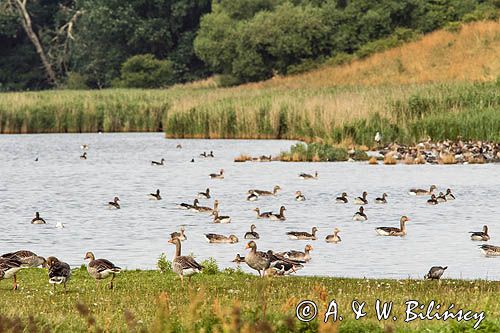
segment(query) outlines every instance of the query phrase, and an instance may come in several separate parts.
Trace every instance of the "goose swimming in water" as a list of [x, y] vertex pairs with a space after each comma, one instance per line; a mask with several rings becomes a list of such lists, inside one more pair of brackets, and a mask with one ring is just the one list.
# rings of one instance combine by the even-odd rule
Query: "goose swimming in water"
[[484, 245], [480, 245], [480, 248], [483, 254], [488, 257], [500, 256], [500, 246], [497, 246], [485, 244]]
[[259, 208], [255, 208], [254, 211], [256, 212], [257, 216], [257, 218], [261, 219], [270, 218], [272, 214], [272, 212], [266, 212], [260, 213], [260, 209]]
[[87, 152], [83, 152], [83, 153], [80, 157], [81, 160], [86, 160], [87, 158]]
[[362, 205], [360, 208], [359, 206], [359, 211], [354, 214], [352, 219], [355, 221], [366, 221], [368, 219], [366, 214], [364, 212], [364, 208]]
[[35, 268], [40, 266], [44, 266], [46, 263], [46, 259], [43, 257], [38, 255], [31, 251], [27, 250], [20, 250], [18, 251], [4, 254], [0, 257], [3, 259], [9, 259], [16, 260], [20, 261], [23, 267]]
[[420, 189], [414, 188], [410, 189], [408, 193], [411, 195], [419, 196], [422, 195], [430, 195], [438, 188], [434, 185], [431, 185], [429, 189], [430, 190]]
[[437, 197], [433, 194], [432, 194], [430, 199], [427, 200], [427, 204], [432, 205], [436, 205], [440, 202], [435, 198]]
[[259, 234], [255, 231], [256, 227], [255, 224], [252, 224], [250, 227], [250, 231], [246, 232], [244, 236], [245, 239], [258, 239], [260, 238]]
[[444, 272], [448, 267], [446, 266], [443, 267], [439, 266], [433, 266], [429, 271], [424, 277], [424, 279], [437, 280], [439, 280], [443, 274]]
[[194, 199], [193, 203], [192, 205], [187, 203], [182, 203], [178, 205], [177, 204], [178, 208], [185, 209], [193, 209], [193, 210], [197, 208], [199, 203], [198, 199]]
[[212, 179], [224, 179], [224, 170], [222, 169], [218, 172], [220, 173], [213, 173], [208, 176]]
[[46, 221], [42, 218], [40, 216], [39, 212], [37, 212], [36, 211], [35, 216], [31, 221], [31, 224], [46, 224]]
[[316, 170], [314, 176], [310, 174], [304, 173], [299, 174], [299, 178], [302, 179], [318, 179], [318, 173]]
[[227, 216], [220, 216], [218, 210], [213, 210], [212, 214], [213, 216], [213, 223], [219, 223], [223, 224], [230, 223], [231, 221], [231, 217]]
[[106, 259], [95, 259], [93, 252], [87, 252], [84, 259], [89, 261], [87, 266], [87, 270], [90, 276], [94, 278], [96, 281], [100, 280], [105, 279], [111, 276], [111, 280], [109, 285], [109, 289], [113, 289], [113, 282], [115, 278], [115, 275], [121, 272], [121, 268], [114, 265], [113, 263]]
[[362, 196], [360, 197], [355, 198], [354, 203], [358, 205], [364, 205], [368, 204], [367, 196], [367, 192], [365, 190], [362, 194]]
[[455, 200], [455, 196], [452, 194], [451, 189], [448, 188], [446, 191], [445, 197], [447, 201]]
[[219, 203], [219, 201], [215, 199], [213, 209], [212, 207], [200, 206], [196, 205], [196, 206], [191, 207], [191, 209], [196, 211], [199, 212], [207, 213], [211, 213], [215, 211], [218, 211]]
[[156, 193], [150, 193], [149, 196], [151, 200], [160, 200], [162, 199], [160, 194], [160, 190], [158, 189], [157, 188]]
[[248, 201], [257, 201], [259, 196], [254, 192], [252, 190], [251, 194], [250, 192], [246, 199]]
[[243, 257], [238, 253], [235, 258], [235, 259], [232, 260], [232, 262], [234, 262], [238, 264], [243, 263], [241, 262], [245, 262], [245, 257]]
[[437, 197], [436, 196], [436, 201], [439, 203], [443, 203], [447, 201], [447, 200], [444, 193], [442, 192], [441, 191]]
[[348, 199], [347, 196], [348, 196], [346, 192], [344, 192], [340, 195], [342, 196], [337, 197], [336, 200], [337, 203], [341, 203], [343, 204], [348, 203]]
[[333, 231], [333, 234], [329, 235], [327, 235], [325, 239], [327, 243], [337, 243], [341, 241], [340, 235], [339, 237], [338, 234], [341, 231], [337, 228], [336, 227]]
[[305, 232], [298, 232], [294, 231], [290, 232], [287, 232], [287, 234], [290, 239], [297, 240], [317, 240], [316, 233], [318, 230], [318, 228], [317, 227], [313, 227], [311, 233]]
[[181, 144], [177, 144], [176, 147], [176, 149], [182, 149], [183, 148]]
[[23, 268], [22, 264], [19, 260], [15, 259], [10, 259], [0, 258], [0, 280], [13, 278], [13, 290], [17, 290], [18, 289], [17, 280], [17, 272]]
[[198, 156], [202, 157], [207, 157], [207, 153], [205, 152], [204, 152]]
[[213, 151], [209, 151], [211, 152], [206, 156], [212, 158], [214, 157], [214, 155]]
[[272, 220], [277, 221], [282, 221], [286, 220], [286, 217], [284, 215], [284, 211], [286, 210], [285, 206], [281, 206], [280, 209], [279, 214], [272, 214], [268, 217]]
[[187, 238], [185, 234], [185, 228], [183, 227], [181, 227], [179, 232], [174, 232], [170, 234], [171, 238], [171, 239], [176, 238], [177, 238], [182, 241], [186, 240]]
[[108, 207], [111, 208], [120, 209], [121, 207], [119, 203], [120, 200], [119, 197], [115, 196], [113, 201], [112, 202], [108, 202]]
[[410, 219], [406, 216], [402, 216], [400, 219], [400, 228], [394, 227], [379, 227], [375, 229], [377, 233], [378, 234], [382, 236], [399, 236], [401, 237], [406, 235], [406, 222], [410, 221]]
[[89, 149], [89, 145], [87, 144], [83, 144], [79, 147], [83, 150], [88, 150]]
[[70, 266], [66, 263], [61, 261], [55, 257], [52, 256], [47, 258], [47, 263], [49, 280], [49, 284], [53, 284], [54, 293], [56, 289], [56, 284], [63, 284], [65, 292], [66, 290], [66, 286], [71, 276], [71, 271]]
[[263, 190], [253, 189], [248, 191], [249, 194], [254, 193], [259, 196], [276, 196], [281, 189], [282, 188], [278, 185], [276, 185], [275, 187], [274, 185], [273, 191], [269, 191]]
[[198, 198], [203, 199], [210, 199], [211, 197], [210, 193], [210, 189], [208, 188], [204, 191], [206, 192], [198, 192]]
[[223, 235], [211, 233], [205, 235], [209, 243], [226, 243], [233, 244], [238, 242], [239, 241], [237, 237], [234, 235], [225, 236]]
[[279, 254], [284, 256], [286, 258], [294, 260], [303, 261], [307, 262], [311, 260], [310, 251], [314, 250], [313, 249], [312, 245], [308, 244], [304, 247], [304, 252], [301, 251], [291, 250], [287, 252], [279, 253]]
[[174, 238], [169, 240], [168, 239], [168, 243], [174, 244], [176, 247], [175, 253], [172, 262], [172, 270], [180, 276], [182, 286], [184, 280], [184, 276], [188, 277], [190, 281], [192, 275], [200, 272], [204, 268], [200, 264], [196, 262], [194, 258], [190, 256], [181, 256], [181, 242], [178, 238]]
[[488, 229], [487, 225], [484, 225], [483, 228], [484, 229], [480, 232], [469, 232], [471, 235], [471, 240], [476, 241], [488, 241], [490, 240], [490, 236], [488, 234]]
[[387, 202], [386, 198], [387, 198], [388, 195], [385, 193], [383, 193], [382, 197], [378, 197], [375, 199], [375, 203], [380, 204], [386, 204]]
[[306, 199], [306, 198], [302, 193], [301, 191], [296, 191], [295, 194], [295, 200], [298, 201], [305, 201]]
[[165, 160], [163, 157], [160, 162], [155, 161], [151, 161], [151, 165], [154, 165], [161, 166], [165, 165]]

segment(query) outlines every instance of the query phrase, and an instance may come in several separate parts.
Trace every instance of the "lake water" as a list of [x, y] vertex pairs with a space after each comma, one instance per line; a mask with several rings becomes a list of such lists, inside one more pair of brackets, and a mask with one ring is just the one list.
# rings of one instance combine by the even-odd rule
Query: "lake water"
[[[164, 252], [171, 259], [175, 247], [167, 243], [170, 234], [184, 224], [188, 240], [183, 243], [183, 254], [193, 253], [199, 262], [213, 256], [221, 267], [236, 267], [231, 261], [237, 253], [245, 254], [243, 236], [253, 222], [262, 238], [256, 241], [260, 250], [302, 250], [306, 244], [313, 244], [312, 259], [298, 275], [313, 275], [384, 278], [421, 278], [432, 265], [448, 265], [445, 277], [492, 279], [500, 279], [500, 258], [485, 258], [478, 249], [478, 243], [469, 239], [468, 231], [479, 231], [485, 223], [490, 227], [491, 244], [500, 245], [499, 207], [500, 166], [495, 164], [442, 166], [436, 165], [419, 165], [373, 166], [366, 163], [260, 163], [254, 162], [234, 163], [233, 159], [242, 152], [254, 156], [276, 154], [291, 147], [290, 141], [212, 140], [166, 140], [162, 133], [123, 133], [117, 134], [0, 135], [0, 253], [26, 248], [44, 256], [54, 255], [74, 266], [82, 265], [85, 252], [91, 250], [100, 258], [106, 258], [126, 269], [154, 269], [159, 255]], [[219, 199], [221, 214], [232, 216], [232, 224], [214, 225], [209, 215], [177, 209], [176, 203], [193, 201], [195, 194], [208, 187], [212, 190], [213, 199], [200, 201], [202, 205], [213, 205], [214, 198]], [[426, 187], [434, 183], [441, 190], [452, 188], [458, 200], [428, 207], [426, 198], [409, 196], [406, 191], [412, 187]], [[344, 190], [352, 197], [359, 196], [366, 189], [370, 202], [366, 207], [367, 222], [356, 222], [351, 219], [359, 207], [351, 203], [344, 205], [334, 203], [335, 197]], [[373, 228], [379, 226], [399, 226], [399, 217], [404, 214], [413, 219], [407, 224], [408, 235], [402, 238], [377, 236]], [[255, 219], [254, 207], [277, 212], [281, 205], [286, 205], [287, 221], [279, 222]], [[271, 190], [274, 185], [280, 185], [282, 190], [277, 197], [260, 198], [257, 202], [245, 201], [247, 189], [255, 188]], [[319, 239], [315, 241], [290, 241], [285, 234], [289, 231], [309, 231], [314, 226], [319, 227]], [[236, 244], [207, 244], [204, 233], [236, 234], [241, 241]], [[328, 244], [323, 240], [335, 226], [341, 229], [342, 243]], [[106, 204], [116, 195], [120, 197], [122, 210], [109, 210]], [[47, 220], [47, 225], [30, 225], [36, 210]], [[313, 173], [319, 171], [319, 180], [302, 180], [297, 177], [300, 172]], [[163, 201], [148, 201], [147, 194], [160, 187]], [[372, 200], [384, 192], [389, 194], [387, 205], [375, 205]], [[225, 180], [211, 180], [207, 175], [225, 169]], [[80, 144], [90, 145], [87, 160], [80, 160]], [[294, 196], [295, 190], [301, 190], [308, 200], [296, 203]], [[214, 150], [215, 159], [198, 158], [201, 152]], [[166, 166], [151, 166], [150, 161], [167, 159]], [[65, 229], [55, 228], [57, 222], [65, 224]], [[184, 149], [175, 149], [179, 142]]]

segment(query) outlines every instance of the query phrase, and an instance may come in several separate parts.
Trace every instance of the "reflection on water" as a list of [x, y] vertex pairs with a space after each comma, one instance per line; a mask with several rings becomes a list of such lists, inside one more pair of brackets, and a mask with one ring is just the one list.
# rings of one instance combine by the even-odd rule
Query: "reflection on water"
[[[476, 243], [469, 240], [468, 231], [481, 230], [484, 223], [490, 226], [491, 244], [500, 245], [498, 194], [500, 187], [500, 167], [494, 164], [441, 166], [433, 165], [372, 166], [365, 163], [255, 163], [234, 163], [233, 159], [241, 153], [253, 155], [276, 154], [289, 148], [291, 141], [199, 140], [166, 140], [161, 133], [147, 134], [127, 133], [121, 134], [0, 135], [0, 253], [27, 248], [45, 256], [55, 255], [75, 266], [82, 264], [85, 252], [91, 250], [125, 268], [153, 269], [160, 254], [164, 252], [171, 257], [175, 248], [166, 242], [170, 234], [184, 224], [188, 240], [183, 243], [183, 253], [193, 253], [199, 261], [213, 256], [221, 267], [231, 267], [235, 253], [245, 253], [243, 235], [254, 222], [262, 238], [256, 242], [261, 250], [302, 250], [307, 243], [313, 244], [312, 261], [298, 274], [336, 276], [402, 278], [423, 276], [431, 265], [448, 265], [445, 277], [500, 279], [499, 260], [482, 257]], [[233, 217], [230, 224], [214, 225], [208, 215], [176, 209], [176, 203], [192, 201], [196, 193], [211, 188], [212, 200], [202, 200], [202, 205], [212, 205], [215, 198], [220, 201], [221, 214]], [[413, 186], [425, 187], [435, 183], [440, 190], [453, 188], [457, 201], [427, 207], [425, 198], [408, 197], [407, 190]], [[358, 206], [335, 204], [335, 197], [345, 190], [351, 197], [360, 195], [366, 189], [370, 203], [364, 208], [369, 221], [356, 223], [351, 219]], [[398, 226], [401, 214], [409, 215], [408, 235], [403, 238], [377, 236], [373, 228], [379, 226]], [[285, 204], [287, 220], [283, 222], [256, 220], [253, 208], [276, 211]], [[246, 190], [254, 188], [271, 190], [274, 185], [280, 185], [282, 190], [277, 197], [262, 198], [255, 202], [246, 201]], [[236, 244], [207, 244], [203, 233], [237, 234], [241, 241]], [[318, 226], [320, 239], [316, 241], [289, 240], [286, 236], [287, 231], [309, 231], [314, 226]], [[340, 244], [328, 244], [323, 240], [335, 227], [340, 228], [342, 240]], [[122, 210], [109, 210], [106, 205], [116, 194], [121, 200]], [[30, 225], [35, 211], [40, 211], [48, 225]], [[318, 170], [319, 180], [302, 180], [297, 177], [300, 172], [313, 173]], [[160, 187], [163, 201], [148, 201], [147, 194]], [[388, 193], [388, 205], [375, 205], [372, 200], [384, 192]], [[89, 144], [88, 160], [79, 160], [80, 146], [83, 142]], [[225, 169], [225, 180], [211, 180], [207, 175]], [[308, 200], [302, 202], [294, 201], [295, 190], [301, 190]], [[215, 158], [205, 159], [197, 157], [201, 152], [214, 150]], [[151, 160], [159, 160], [166, 157], [166, 166], [151, 166]], [[67, 227], [59, 230], [54, 226], [60, 221]], [[184, 149], [175, 149], [180, 142]]]

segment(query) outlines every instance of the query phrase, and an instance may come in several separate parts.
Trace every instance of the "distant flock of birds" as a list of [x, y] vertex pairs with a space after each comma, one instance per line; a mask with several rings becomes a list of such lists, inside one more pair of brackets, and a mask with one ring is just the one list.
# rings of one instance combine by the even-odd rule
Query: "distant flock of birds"
[[[260, 237], [256, 230], [256, 225], [252, 224], [249, 231], [244, 234], [244, 239], [250, 240], [245, 247], [250, 250], [244, 258], [238, 253], [233, 261], [238, 264], [245, 263], [251, 268], [257, 271], [260, 276], [271, 275], [287, 275], [295, 272], [303, 267], [311, 258], [312, 245], [307, 244], [303, 251], [292, 250], [284, 252], [264, 251], [258, 251], [256, 242]], [[4, 279], [13, 278], [13, 290], [18, 289], [16, 273], [23, 268], [36, 267], [42, 266], [48, 269], [49, 283], [53, 285], [63, 284], [65, 290], [71, 275], [70, 265], [53, 256], [45, 258], [27, 250], [21, 250], [15, 252], [4, 254], [0, 257], [0, 280]], [[204, 268], [191, 256], [183, 256], [181, 252], [181, 242], [187, 240], [185, 230], [182, 226], [180, 231], [171, 233], [169, 243], [176, 247], [172, 264], [173, 271], [179, 275], [183, 285], [185, 276], [189, 278], [200, 271]], [[107, 259], [95, 259], [93, 252], [86, 252], [84, 259], [88, 261], [87, 270], [90, 276], [97, 281], [111, 277], [109, 287], [111, 290], [116, 275], [122, 270]], [[220, 215], [219, 206], [219, 201], [215, 199], [213, 207], [201, 206], [199, 200], [213, 198], [208, 187], [205, 191], [198, 193], [192, 204], [186, 203], [178, 204], [179, 208], [197, 212], [211, 214], [213, 223], [225, 224], [231, 222], [231, 217]], [[436, 185], [431, 185], [429, 190], [413, 188], [409, 190], [409, 195], [420, 196], [432, 196], [426, 201], [430, 206], [456, 199], [450, 189], [435, 195]], [[401, 216], [399, 227], [378, 227], [374, 229], [379, 236], [396, 236], [401, 237], [407, 235], [406, 224], [410, 219], [406, 216]], [[368, 194], [365, 190], [361, 196], [354, 198], [353, 203], [360, 206], [358, 211], [353, 215], [352, 220], [365, 222], [368, 218], [364, 210], [364, 205], [368, 204]], [[272, 191], [253, 189], [249, 190], [247, 194], [247, 201], [256, 201], [262, 197], [277, 196], [281, 190], [281, 186], [275, 185]], [[293, 240], [317, 240], [318, 227], [313, 226], [311, 232], [303, 231], [295, 231], [287, 232], [287, 236]], [[285, 206], [281, 206], [278, 213], [268, 212], [261, 212], [259, 208], [254, 209], [257, 219], [268, 219], [274, 221], [285, 221]], [[227, 236], [208, 232], [205, 236], [209, 243], [237, 243], [240, 239], [235, 235]], [[470, 232], [470, 238], [474, 241], [489, 241], [488, 228], [485, 224], [482, 231]], [[486, 256], [500, 256], [500, 246], [484, 244], [479, 246]], [[426, 279], [440, 279], [447, 267], [433, 266], [425, 276]], [[341, 243], [340, 229], [334, 228], [333, 233], [325, 237], [325, 241], [329, 243]], [[319, 175], [316, 171], [314, 174], [300, 173], [299, 179], [310, 180], [318, 179]], [[347, 204], [349, 199], [348, 193], [344, 192], [334, 200], [340, 204]], [[120, 200], [117, 196], [107, 204], [112, 209], [121, 209]], [[45, 220], [36, 212], [31, 224], [46, 224]], [[388, 195], [384, 193], [379, 197], [375, 198], [374, 203], [379, 204], [386, 204]], [[218, 172], [209, 174], [210, 179], [224, 179], [224, 169]], [[160, 189], [148, 195], [153, 200], [162, 200]], [[305, 201], [306, 197], [299, 191], [295, 191], [295, 201]], [[87, 160], [88, 145], [81, 145], [83, 153], [79, 158]], [[151, 165], [158, 166], [166, 165], [163, 157], [159, 162], [152, 160]], [[213, 151], [200, 154], [201, 157], [214, 157]], [[179, 144], [176, 148], [183, 148]]]

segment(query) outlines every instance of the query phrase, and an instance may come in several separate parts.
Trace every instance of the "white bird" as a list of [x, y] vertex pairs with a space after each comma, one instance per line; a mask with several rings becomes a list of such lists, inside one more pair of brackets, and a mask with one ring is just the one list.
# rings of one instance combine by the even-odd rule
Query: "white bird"
[[57, 222], [55, 227], [59, 229], [61, 229], [65, 228], [64, 224], [61, 222]]
[[379, 132], [377, 131], [375, 135], [375, 138], [374, 139], [377, 144], [379, 144], [381, 140], [381, 136]]

